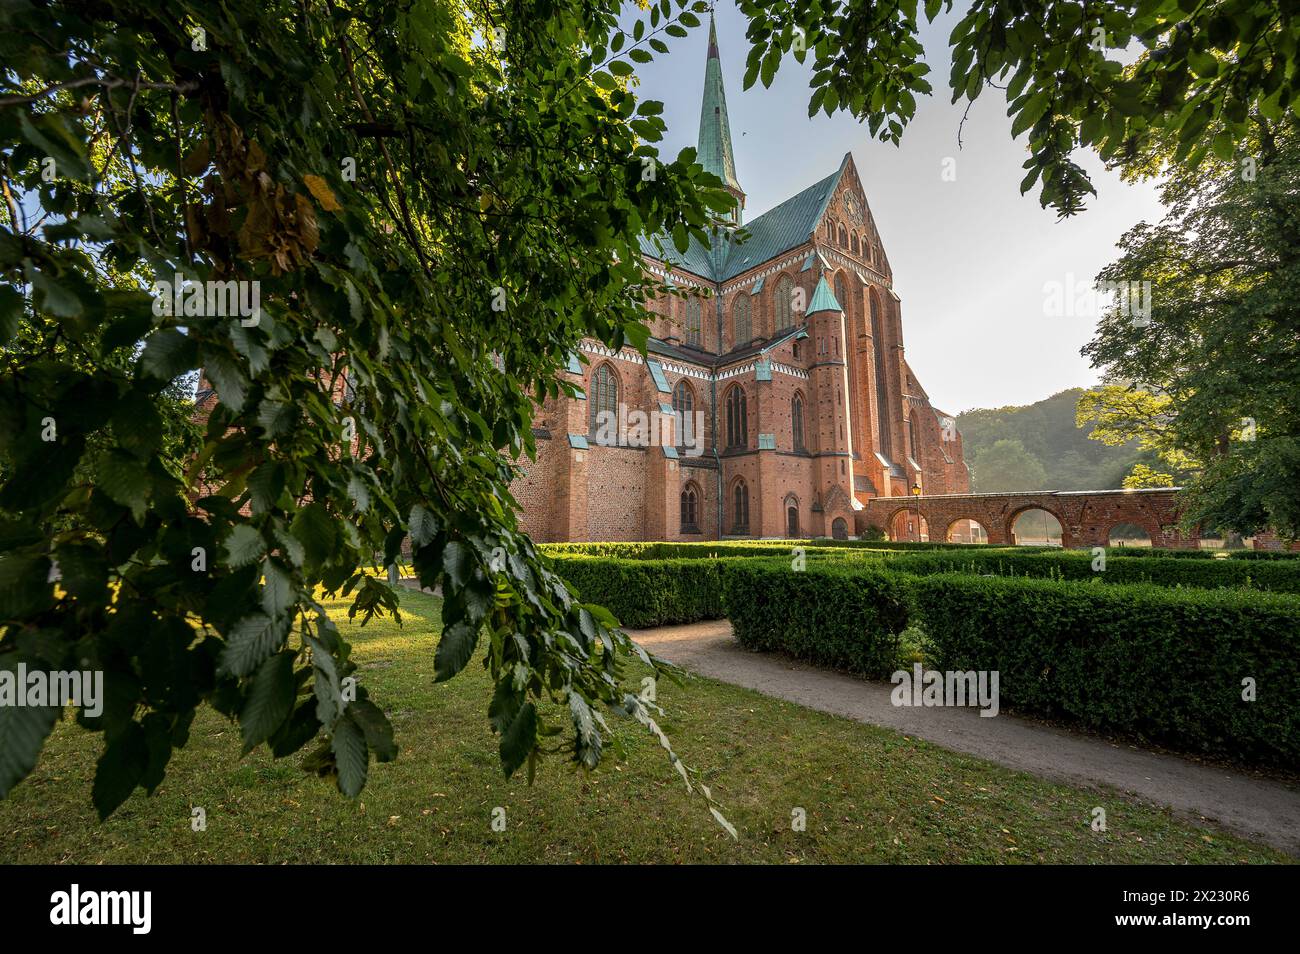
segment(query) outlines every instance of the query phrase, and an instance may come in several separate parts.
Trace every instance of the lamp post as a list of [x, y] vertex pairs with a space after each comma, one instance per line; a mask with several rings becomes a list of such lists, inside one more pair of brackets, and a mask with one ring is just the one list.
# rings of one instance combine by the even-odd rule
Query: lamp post
[[911, 492], [916, 501], [916, 525], [915, 532], [917, 541], [920, 542], [920, 523], [921, 517], [919, 503], [919, 496], [923, 493], [919, 481], [911, 487]]

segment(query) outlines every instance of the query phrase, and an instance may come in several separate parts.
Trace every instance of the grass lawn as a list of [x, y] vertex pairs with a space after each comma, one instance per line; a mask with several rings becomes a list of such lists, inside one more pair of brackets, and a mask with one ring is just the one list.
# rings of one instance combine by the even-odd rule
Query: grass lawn
[[[686, 763], [699, 770], [741, 836], [737, 843], [721, 830], [700, 800], [688, 795], [656, 742], [630, 720], [611, 720], [627, 751], [620, 762], [611, 750], [597, 773], [576, 772], [561, 756], [542, 761], [535, 784], [503, 779], [486, 716], [489, 682], [477, 661], [449, 684], [433, 684], [433, 657], [438, 621], [438, 598], [411, 592], [403, 595], [404, 627], [379, 619], [363, 629], [347, 623], [342, 602], [329, 605], [354, 641], [362, 681], [393, 719], [401, 751], [397, 762], [372, 767], [370, 783], [355, 803], [297, 767], [301, 755], [274, 763], [263, 749], [241, 760], [238, 729], [210, 710], [200, 711], [187, 749], [175, 755], [164, 783], [152, 799], [137, 793], [105, 824], [97, 822], [88, 794], [101, 739], [62, 722], [48, 742], [37, 770], [0, 805], [0, 862], [151, 863], [891, 862], [1205, 863], [1286, 861], [1284, 854], [1136, 803], [1117, 793], [1059, 786], [899, 735], [702, 678], [658, 687], [663, 726]], [[1090, 830], [1093, 807], [1106, 807], [1108, 832]], [[207, 831], [191, 831], [191, 806], [205, 808]], [[505, 808], [507, 831], [492, 831], [492, 811]], [[806, 832], [792, 831], [792, 810], [806, 810]]]

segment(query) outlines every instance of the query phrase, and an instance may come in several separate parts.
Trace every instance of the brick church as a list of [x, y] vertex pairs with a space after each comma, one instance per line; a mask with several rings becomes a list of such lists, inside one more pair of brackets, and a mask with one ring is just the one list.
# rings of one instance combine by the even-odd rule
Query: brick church
[[[730, 228], [717, 234], [710, 250], [695, 241], [680, 255], [666, 236], [643, 236], [644, 268], [677, 292], [647, 301], [651, 337], [645, 357], [630, 347], [616, 352], [593, 340], [584, 340], [564, 376], [582, 389], [583, 397], [548, 400], [537, 412], [537, 460], [523, 460], [513, 491], [523, 507], [522, 526], [537, 541], [846, 537], [866, 528], [862, 505], [872, 497], [969, 492], [969, 477], [953, 418], [933, 407], [904, 356], [900, 298], [892, 289], [892, 271], [850, 153], [836, 171], [747, 223], [731, 138], [715, 28], [711, 22], [698, 141], [699, 162], [723, 181], [736, 200]], [[917, 528], [890, 528], [895, 536], [913, 535]]]

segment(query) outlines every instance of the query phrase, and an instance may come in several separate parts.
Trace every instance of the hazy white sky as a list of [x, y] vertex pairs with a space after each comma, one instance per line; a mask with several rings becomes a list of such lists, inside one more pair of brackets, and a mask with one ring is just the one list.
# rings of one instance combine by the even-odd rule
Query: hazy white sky
[[[1019, 195], [1028, 140], [1012, 140], [1003, 92], [989, 88], [969, 111], [959, 151], [956, 139], [966, 101], [949, 105], [947, 36], [959, 18], [954, 14], [922, 27], [934, 95], [921, 101], [899, 147], [871, 140], [865, 127], [846, 115], [807, 117], [809, 69], [788, 57], [771, 88], [741, 91], [746, 53], [745, 20], [728, 0], [721, 0], [717, 12], [719, 44], [739, 180], [747, 195], [746, 216], [749, 220], [835, 170], [851, 149], [891, 263], [902, 302], [906, 356], [937, 407], [954, 414], [970, 408], [1031, 403], [1063, 389], [1095, 383], [1098, 377], [1078, 351], [1092, 337], [1096, 314], [1050, 314], [1045, 288], [1089, 286], [1099, 270], [1115, 257], [1115, 243], [1132, 225], [1161, 216], [1154, 184], [1126, 185], [1088, 153], [1080, 156], [1099, 193], [1084, 213], [1064, 222], [1040, 207], [1035, 192]], [[659, 150], [669, 157], [696, 141], [707, 44], [707, 19], [685, 39], [669, 39], [670, 53], [637, 68], [640, 97], [663, 100], [668, 133]], [[956, 181], [941, 178], [945, 158], [956, 158]]]

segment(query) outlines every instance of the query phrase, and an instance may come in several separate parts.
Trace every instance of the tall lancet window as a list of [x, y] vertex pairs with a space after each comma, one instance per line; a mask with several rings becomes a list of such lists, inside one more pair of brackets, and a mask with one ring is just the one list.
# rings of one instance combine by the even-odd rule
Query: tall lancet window
[[738, 296], [733, 307], [733, 347], [741, 347], [749, 343], [752, 338], [751, 303], [749, 294], [742, 290]]
[[685, 338], [687, 345], [697, 348], [701, 347], [701, 317], [702, 311], [700, 299], [696, 296], [691, 296], [686, 302]]
[[778, 281], [774, 293], [775, 331], [778, 333], [793, 326], [794, 322], [793, 311], [793, 280], [787, 275], [782, 275]]

